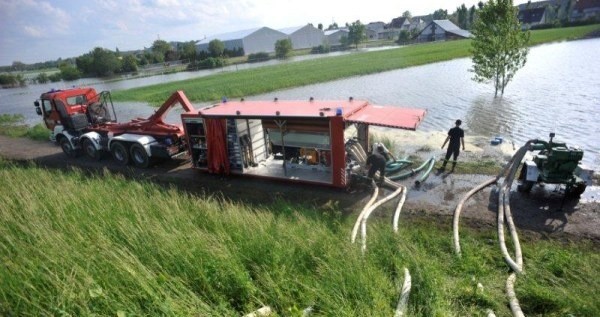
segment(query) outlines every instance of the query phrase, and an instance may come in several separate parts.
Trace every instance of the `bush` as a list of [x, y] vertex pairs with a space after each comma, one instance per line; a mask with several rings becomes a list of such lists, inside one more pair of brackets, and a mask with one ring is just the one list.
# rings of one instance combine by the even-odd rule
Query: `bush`
[[62, 77], [60, 72], [58, 72], [53, 74], [49, 76], [48, 75], [48, 79], [52, 82], [58, 82], [62, 80]]
[[49, 77], [48, 77], [47, 73], [40, 73], [36, 76], [35, 81], [38, 83], [43, 84], [48, 82], [49, 81]]
[[71, 81], [79, 79], [81, 75], [80, 71], [76, 68], [72, 66], [65, 66], [60, 68], [60, 74], [59, 74], [62, 79], [66, 81]]
[[248, 55], [248, 61], [249, 63], [265, 61], [269, 60], [269, 54], [265, 52], [259, 52], [257, 53], [253, 53]]
[[25, 86], [26, 84], [25, 80], [21, 74], [0, 74], [0, 86], [4, 88], [12, 88], [20, 86]]
[[225, 59], [221, 58], [208, 57], [208, 58], [199, 61], [195, 61], [188, 64], [185, 70], [192, 71], [203, 69], [212, 69], [222, 67], [226, 65]]
[[331, 51], [331, 47], [328, 45], [318, 45], [320, 46], [312, 47], [311, 52], [311, 54], [321, 54], [328, 53]]

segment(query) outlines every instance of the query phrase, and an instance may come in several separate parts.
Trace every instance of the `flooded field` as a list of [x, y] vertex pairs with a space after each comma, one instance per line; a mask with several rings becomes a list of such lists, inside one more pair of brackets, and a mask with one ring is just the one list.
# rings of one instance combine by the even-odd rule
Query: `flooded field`
[[[307, 99], [312, 96], [317, 99], [345, 99], [351, 96], [378, 104], [424, 108], [429, 110], [425, 120], [419, 128], [420, 131], [445, 131], [453, 126], [454, 120], [461, 118], [467, 135], [491, 138], [501, 135], [506, 142], [513, 142], [518, 147], [528, 139], [539, 138], [547, 140], [549, 132], [555, 132], [558, 139], [566, 142], [570, 146], [579, 146], [585, 150], [584, 163], [595, 170], [600, 170], [600, 142], [597, 137], [600, 133], [600, 62], [596, 55], [600, 50], [600, 38], [542, 45], [531, 49], [526, 66], [518, 72], [506, 89], [503, 98], [494, 98], [492, 85], [478, 84], [471, 80], [471, 60], [467, 58], [365, 76], [354, 77], [322, 84], [300, 87], [247, 98], [253, 100], [278, 98], [283, 99]], [[33, 102], [41, 92], [58, 87], [54, 84], [33, 85], [23, 88], [0, 90], [0, 113], [22, 113], [29, 124], [40, 122], [33, 109]], [[98, 90], [116, 90], [206, 75], [210, 72], [200, 74], [182, 73], [106, 83], [80, 82], [75, 84], [93, 84]], [[154, 110], [143, 103], [120, 103], [116, 106], [120, 121], [139, 116], [146, 116]]]

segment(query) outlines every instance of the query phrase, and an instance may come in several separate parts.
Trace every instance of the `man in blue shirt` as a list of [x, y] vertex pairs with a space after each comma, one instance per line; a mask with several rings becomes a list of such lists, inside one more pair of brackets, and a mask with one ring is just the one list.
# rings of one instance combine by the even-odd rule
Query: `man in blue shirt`
[[441, 148], [443, 149], [446, 144], [449, 141], [447, 152], [442, 166], [439, 170], [444, 170], [449, 159], [451, 155], [453, 156], [452, 171], [454, 171], [456, 164], [457, 158], [460, 152], [460, 146], [462, 143], [462, 149], [465, 150], [464, 139], [464, 131], [460, 127], [462, 120], [456, 120], [455, 124], [456, 126], [448, 131], [448, 135], [443, 144]]

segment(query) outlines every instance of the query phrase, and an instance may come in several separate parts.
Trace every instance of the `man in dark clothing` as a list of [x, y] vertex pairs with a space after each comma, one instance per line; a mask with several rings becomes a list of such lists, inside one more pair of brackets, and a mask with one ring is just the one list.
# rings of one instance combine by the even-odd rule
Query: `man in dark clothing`
[[372, 179], [378, 170], [380, 174], [380, 180], [377, 185], [381, 185], [384, 181], [385, 174], [386, 160], [382, 153], [384, 148], [378, 147], [377, 151], [373, 151], [371, 155], [368, 156], [366, 163], [367, 168], [369, 169], [368, 173], [368, 177]]
[[455, 168], [457, 159], [459, 155], [460, 151], [460, 146], [462, 143], [462, 149], [465, 150], [464, 139], [464, 131], [460, 128], [461, 120], [455, 120], [456, 127], [449, 129], [448, 135], [443, 144], [441, 148], [443, 149], [446, 144], [449, 141], [447, 152], [442, 166], [439, 170], [444, 170], [449, 159], [452, 154], [453, 156], [452, 171]]

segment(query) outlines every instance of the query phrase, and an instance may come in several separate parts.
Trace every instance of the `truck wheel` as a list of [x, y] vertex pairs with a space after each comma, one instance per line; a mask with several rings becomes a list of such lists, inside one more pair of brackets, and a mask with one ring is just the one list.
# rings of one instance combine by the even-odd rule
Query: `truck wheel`
[[63, 136], [63, 137], [60, 138], [59, 143], [64, 153], [69, 157], [73, 158], [78, 156], [79, 155], [79, 151], [78, 150], [74, 148], [67, 138]]
[[577, 198], [579, 197], [585, 192], [586, 188], [586, 183], [576, 183], [570, 188], [566, 194], [571, 197]]
[[91, 140], [86, 138], [83, 142], [82, 145], [83, 150], [87, 157], [93, 160], [97, 161], [101, 159], [101, 154], [103, 153], [97, 149], [96, 148]]
[[111, 146], [111, 153], [115, 161], [121, 165], [127, 165], [129, 162], [129, 154], [125, 145], [121, 142], [114, 142]]
[[143, 168], [147, 168], [150, 164], [150, 159], [144, 147], [139, 144], [136, 143], [131, 146], [130, 150], [130, 154], [134, 165], [137, 167]]

